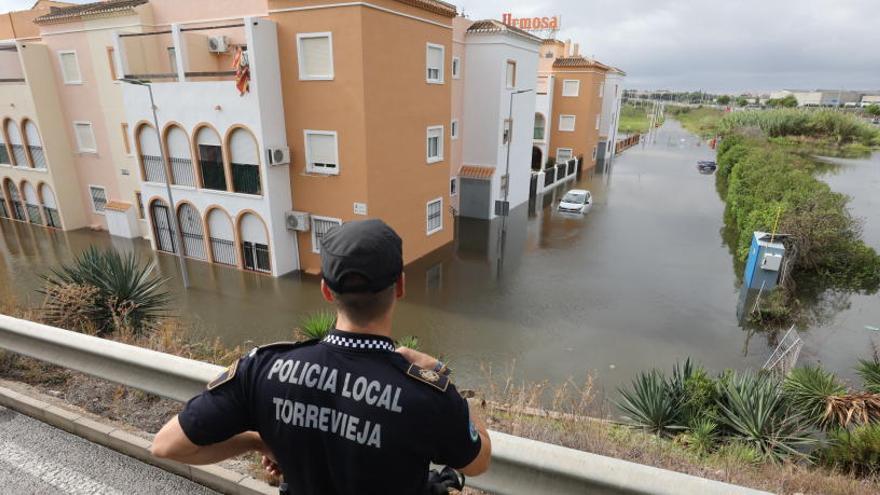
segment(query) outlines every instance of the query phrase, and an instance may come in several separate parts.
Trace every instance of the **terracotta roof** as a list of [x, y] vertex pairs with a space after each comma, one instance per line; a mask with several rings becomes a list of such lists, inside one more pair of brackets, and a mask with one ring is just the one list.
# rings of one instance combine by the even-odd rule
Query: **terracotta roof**
[[460, 178], [464, 178], [486, 180], [491, 179], [495, 171], [495, 167], [485, 167], [479, 166], [463, 165], [460, 169], [458, 174]]
[[396, 0], [399, 2], [426, 10], [430, 12], [451, 17], [455, 17], [457, 14], [457, 9], [454, 5], [438, 0]]
[[148, 0], [107, 0], [109, 1], [96, 2], [65, 7], [52, 7], [48, 13], [35, 19], [34, 22], [38, 24], [57, 22], [61, 22], [89, 16], [105, 15], [131, 11], [133, 8], [148, 2]]
[[560, 67], [567, 68], [571, 67], [588, 68], [595, 68], [608, 71], [611, 67], [591, 59], [588, 59], [582, 56], [574, 56], [572, 57], [563, 57], [555, 59], [553, 66], [555, 68]]
[[109, 210], [115, 211], [119, 211], [123, 212], [128, 210], [133, 204], [116, 200], [112, 200], [107, 202], [105, 208]]
[[467, 33], [498, 33], [509, 32], [536, 41], [542, 41], [542, 38], [538, 37], [519, 28], [507, 25], [499, 21], [493, 19], [477, 20], [468, 28]]

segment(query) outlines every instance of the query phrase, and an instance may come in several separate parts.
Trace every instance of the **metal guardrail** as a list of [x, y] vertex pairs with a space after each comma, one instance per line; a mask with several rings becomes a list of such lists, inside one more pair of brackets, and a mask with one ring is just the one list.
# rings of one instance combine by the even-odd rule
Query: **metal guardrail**
[[[549, 444], [492, 431], [491, 435], [493, 450], [491, 469], [485, 475], [469, 479], [468, 485], [497, 494], [511, 494], [672, 495], [769, 495], [763, 492]], [[10, 317], [0, 314], [0, 348], [95, 376], [174, 400], [183, 402], [205, 389], [206, 384], [222, 371], [222, 367]]]

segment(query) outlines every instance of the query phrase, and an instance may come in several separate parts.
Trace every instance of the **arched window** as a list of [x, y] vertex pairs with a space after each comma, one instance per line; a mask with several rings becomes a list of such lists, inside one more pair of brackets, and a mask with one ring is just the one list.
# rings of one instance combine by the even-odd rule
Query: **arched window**
[[39, 193], [42, 200], [42, 205], [47, 224], [49, 227], [60, 228], [62, 227], [57, 207], [56, 199], [53, 190], [49, 185], [44, 183], [40, 187]]
[[0, 132], [0, 164], [7, 165], [12, 165], [11, 156], [11, 152], [7, 145], [7, 140], [5, 136], [5, 124], [3, 127], [3, 132]]
[[208, 213], [207, 220], [212, 259], [217, 263], [236, 266], [235, 239], [232, 222], [229, 216], [222, 210], [218, 208], [214, 208]]
[[7, 178], [4, 183], [4, 189], [6, 190], [6, 194], [9, 199], [11, 210], [12, 208], [12, 218], [21, 221], [27, 221], [25, 210], [18, 190], [14, 183], [9, 179]]
[[205, 249], [204, 234], [201, 217], [195, 207], [188, 203], [183, 203], [178, 210], [178, 220], [183, 240], [184, 255], [201, 260], [207, 260], [207, 254]]
[[156, 248], [161, 251], [172, 253], [176, 253], [176, 249], [175, 234], [172, 225], [171, 213], [166, 203], [160, 200], [154, 200], [150, 206], [150, 215], [154, 230], [154, 234], [156, 242]]
[[155, 182], [164, 183], [166, 179], [166, 170], [161, 158], [157, 131], [150, 125], [144, 124], [137, 129], [136, 136], [144, 180], [147, 182]]
[[166, 143], [172, 176], [174, 184], [196, 187], [196, 183], [194, 171], [192, 164], [190, 141], [185, 131], [178, 126], [173, 126], [167, 131], [166, 138]]
[[537, 112], [535, 115], [534, 140], [543, 141], [545, 137], [546, 120], [543, 114]]
[[269, 242], [266, 228], [264, 223], [257, 215], [250, 213], [246, 213], [241, 217], [239, 225], [241, 240], [241, 248], [243, 259], [243, 267], [248, 270], [263, 272], [271, 272]]
[[262, 192], [261, 188], [258, 145], [253, 135], [243, 128], [236, 128], [231, 134], [228, 141], [234, 192], [258, 195]]
[[31, 120], [27, 120], [24, 125], [25, 131], [25, 135], [27, 142], [28, 151], [30, 154], [34, 167], [38, 169], [47, 169], [47, 164], [40, 135], [36, 125]]
[[196, 140], [198, 149], [198, 157], [203, 188], [215, 190], [227, 190], [226, 177], [222, 155], [222, 148], [220, 138], [216, 131], [209, 127], [205, 126], [199, 129], [196, 136]]
[[9, 208], [6, 201], [6, 197], [5, 184], [0, 184], [0, 218], [9, 218], [10, 216]]
[[27, 160], [25, 151], [17, 124], [12, 120], [10, 119], [5, 122], [5, 128], [10, 147], [12, 151], [13, 165], [20, 167], [29, 167]]
[[27, 214], [29, 221], [34, 224], [41, 225], [43, 224], [41, 210], [38, 196], [34, 187], [28, 182], [22, 182], [22, 193], [24, 197]]

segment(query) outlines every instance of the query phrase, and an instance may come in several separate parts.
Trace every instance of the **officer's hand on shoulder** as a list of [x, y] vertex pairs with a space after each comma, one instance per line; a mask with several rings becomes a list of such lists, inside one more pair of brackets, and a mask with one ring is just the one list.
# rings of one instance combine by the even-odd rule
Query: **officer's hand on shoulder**
[[437, 364], [440, 361], [429, 355], [419, 351], [405, 347], [397, 347], [396, 352], [400, 354], [409, 362], [423, 369], [434, 369]]

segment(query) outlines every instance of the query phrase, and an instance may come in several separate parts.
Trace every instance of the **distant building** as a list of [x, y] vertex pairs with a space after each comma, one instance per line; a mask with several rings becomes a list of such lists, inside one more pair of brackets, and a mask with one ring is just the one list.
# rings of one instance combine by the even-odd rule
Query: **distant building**
[[770, 99], [781, 99], [789, 96], [793, 96], [797, 99], [799, 107], [822, 107], [853, 106], [859, 103], [864, 93], [859, 91], [829, 90], [818, 89], [816, 90], [783, 90], [771, 92]]
[[860, 106], [865, 107], [872, 105], [880, 105], [880, 94], [867, 95], [867, 94], [861, 97], [863, 98], [860, 101]]

